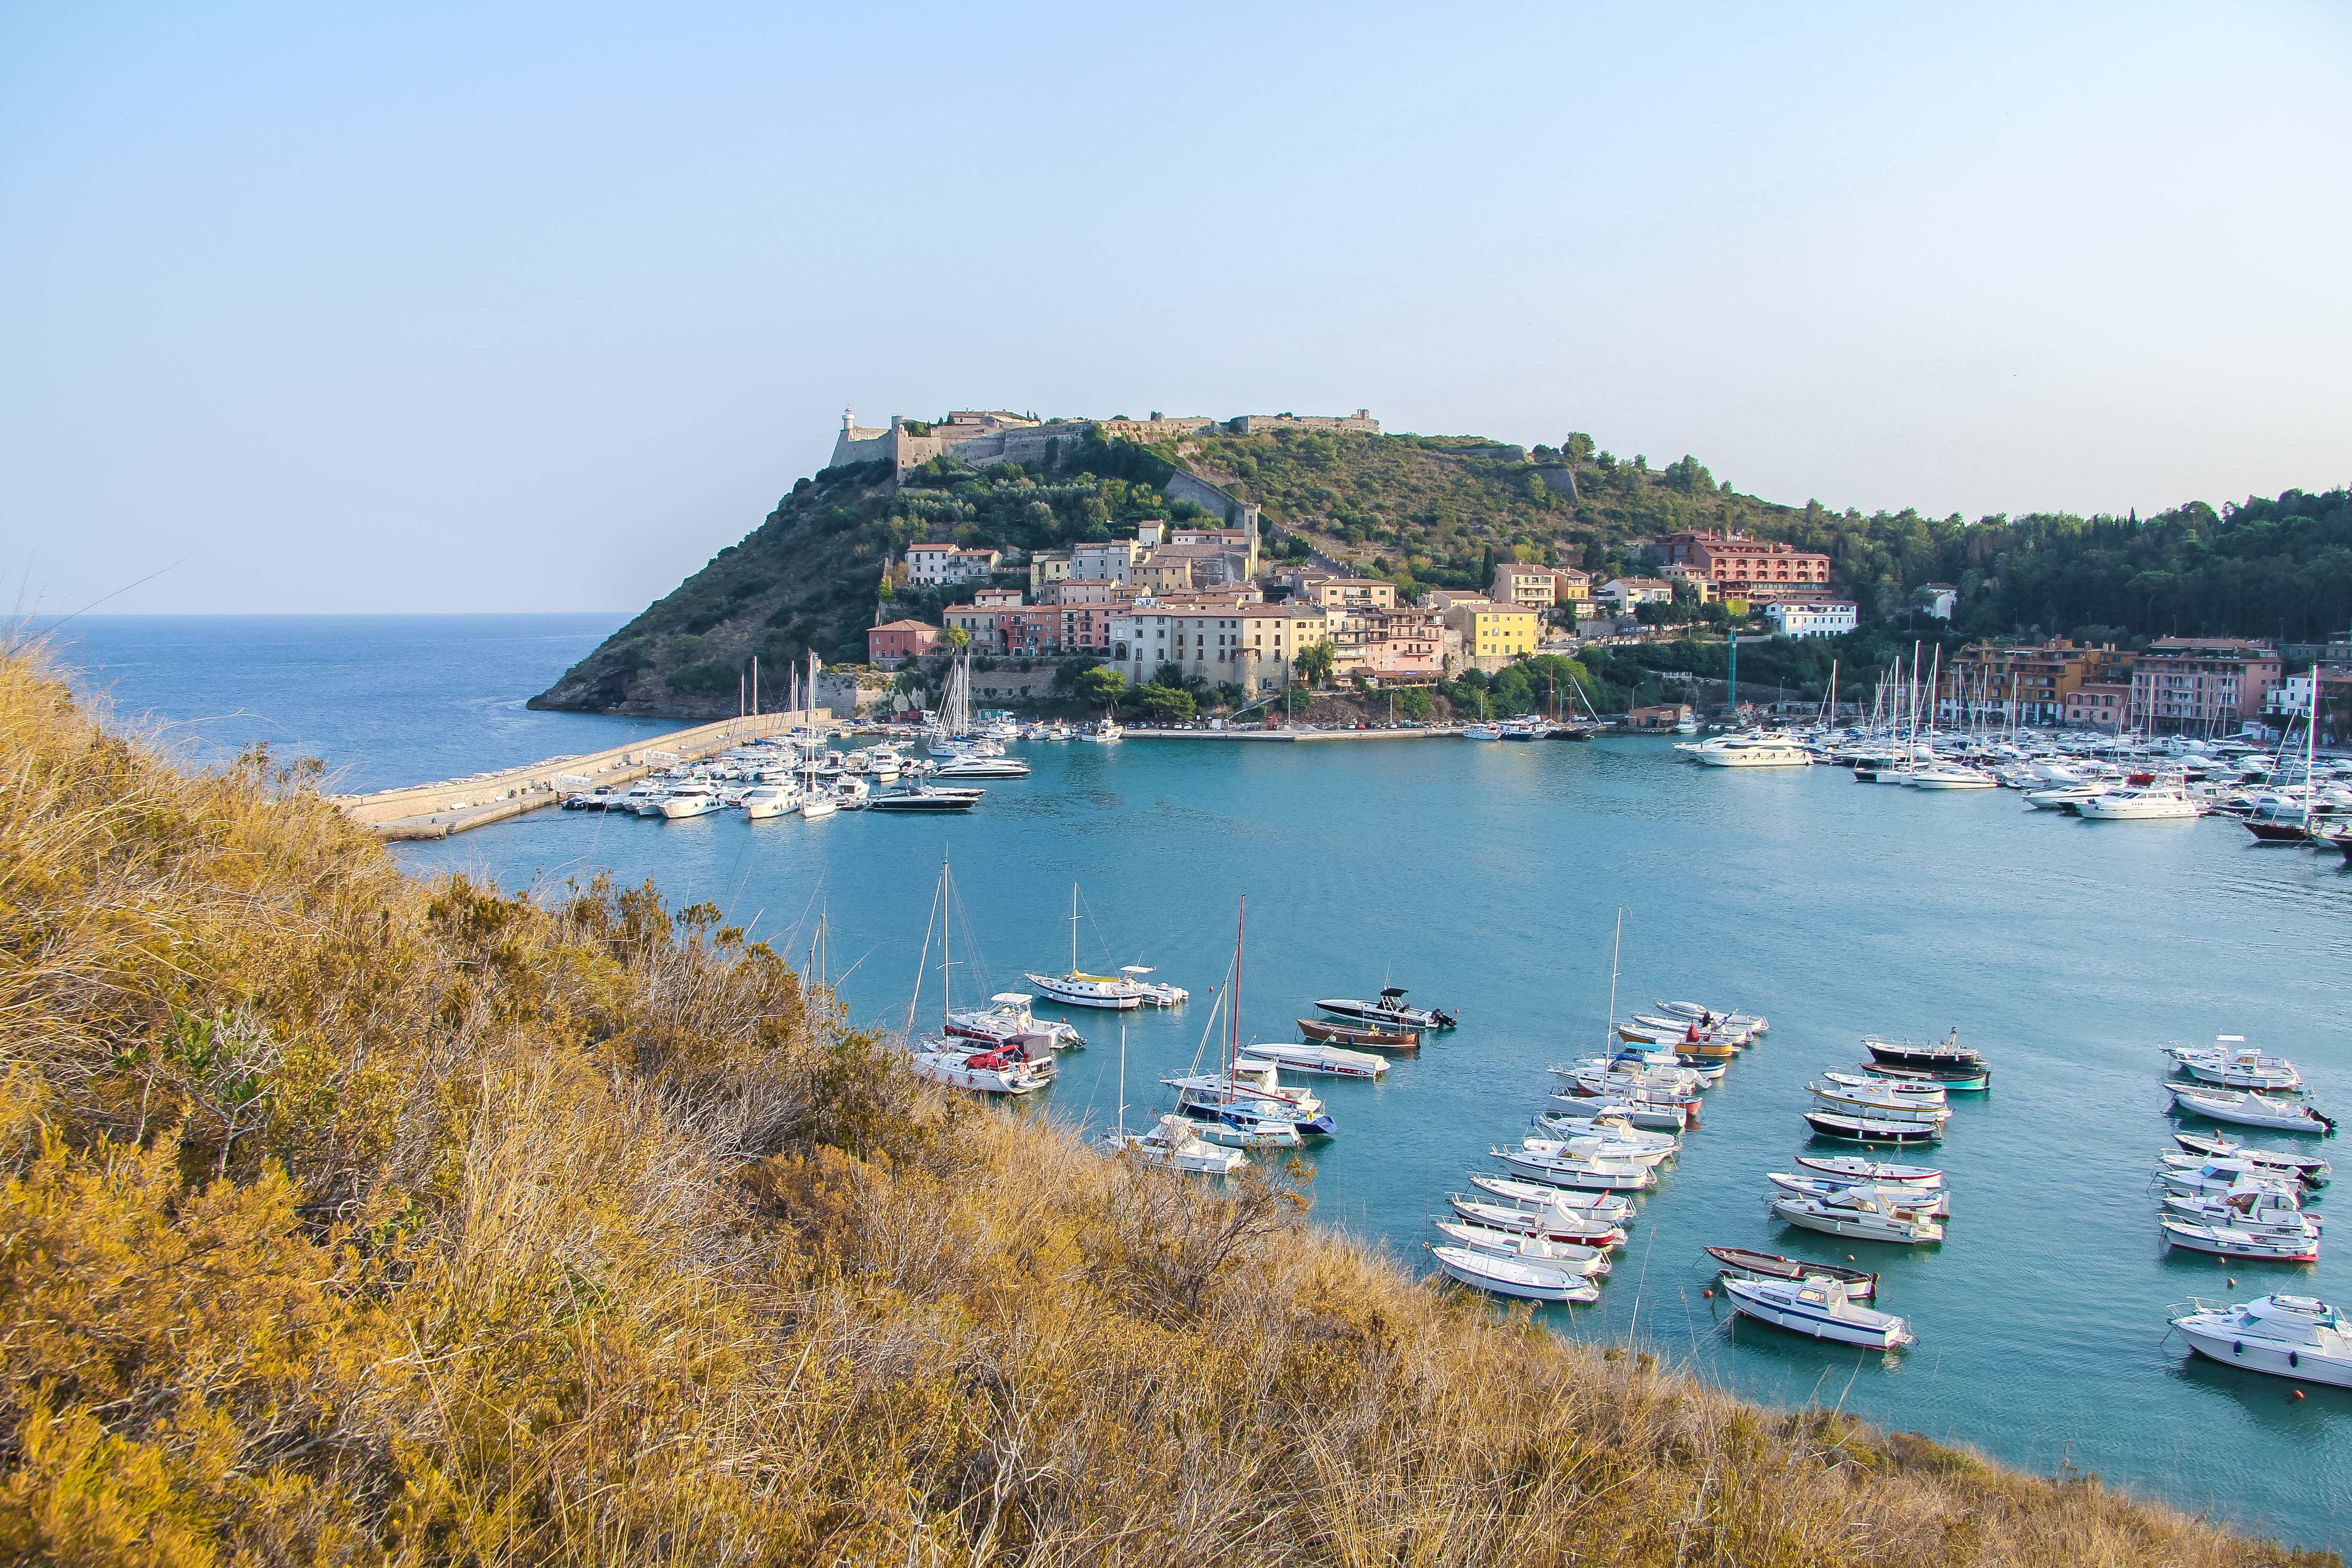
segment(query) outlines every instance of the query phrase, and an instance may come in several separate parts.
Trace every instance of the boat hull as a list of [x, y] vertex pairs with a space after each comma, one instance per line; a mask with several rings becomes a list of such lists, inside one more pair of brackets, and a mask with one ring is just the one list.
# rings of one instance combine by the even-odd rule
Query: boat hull
[[1906, 1224], [1872, 1216], [1846, 1216], [1784, 1199], [1773, 1202], [1774, 1214], [1791, 1226], [1848, 1239], [1873, 1240], [1900, 1245], [1919, 1245], [1942, 1240], [1943, 1228], [1931, 1222]]
[[1415, 1050], [1422, 1043], [1419, 1030], [1384, 1030], [1374, 1027], [1340, 1024], [1328, 1021], [1303, 1019], [1297, 1020], [1302, 1032], [1311, 1040], [1343, 1046], [1386, 1050]]
[[1027, 980], [1059, 1002], [1105, 1010], [1129, 1010], [1140, 1007], [1143, 998], [1132, 991], [1103, 991], [1081, 985], [1073, 985], [1060, 977], [1024, 971]]
[[2222, 1331], [2176, 1320], [2175, 1325], [2194, 1351], [2216, 1362], [2283, 1377], [2340, 1387], [2352, 1387], [2352, 1359], [2263, 1343]]
[[1878, 1273], [1835, 1265], [1819, 1264], [1779, 1255], [1760, 1253], [1747, 1249], [1709, 1247], [1703, 1249], [1727, 1270], [1758, 1277], [1793, 1281], [1813, 1274], [1825, 1275], [1844, 1283], [1849, 1299], [1869, 1299], [1874, 1295]]
[[1906, 1324], [1901, 1317], [1887, 1316], [1880, 1325], [1845, 1320], [1823, 1311], [1813, 1311], [1808, 1303], [1780, 1301], [1757, 1290], [1751, 1282], [1728, 1278], [1723, 1282], [1736, 1312], [1745, 1316], [1814, 1338], [1876, 1349], [1894, 1349], [1913, 1342]]
[[1805, 1120], [1818, 1136], [1868, 1145], [1882, 1145], [1898, 1146], [1923, 1145], [1942, 1141], [1942, 1124], [1936, 1122], [1884, 1121], [1823, 1112], [1806, 1112]]
[[2159, 1222], [2166, 1240], [2170, 1247], [2234, 1260], [2316, 1263], [2321, 1250], [2318, 1237], [2288, 1233], [2245, 1231], [2201, 1226], [2167, 1218]]
[[1599, 1300], [1599, 1290], [1587, 1280], [1563, 1270], [1475, 1252], [1465, 1248], [1431, 1248], [1432, 1254], [1446, 1275], [1471, 1288], [1489, 1293], [1547, 1302], [1591, 1302]]

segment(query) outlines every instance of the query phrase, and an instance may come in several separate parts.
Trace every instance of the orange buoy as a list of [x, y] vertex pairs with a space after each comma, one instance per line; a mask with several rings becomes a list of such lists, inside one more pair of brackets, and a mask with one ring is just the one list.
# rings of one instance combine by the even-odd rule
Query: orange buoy
[[1703, 1296], [1711, 1300], [1714, 1293], [1711, 1289], [1703, 1290]]
[[2298, 1389], [2292, 1392], [2292, 1397], [2296, 1400], [2302, 1400], [2305, 1397], [2304, 1392]]

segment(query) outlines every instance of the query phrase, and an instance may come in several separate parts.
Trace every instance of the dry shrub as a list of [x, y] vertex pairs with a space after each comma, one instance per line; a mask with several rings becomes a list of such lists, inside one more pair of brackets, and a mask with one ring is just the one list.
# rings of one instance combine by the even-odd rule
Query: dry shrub
[[1432, 1291], [1378, 1252], [1305, 1228], [1295, 1182], [1269, 1173], [1216, 1192], [1086, 1150], [1055, 1130], [953, 1103], [905, 1074], [889, 1042], [845, 1030], [834, 1002], [710, 910], [599, 883], [520, 898], [458, 879], [417, 885], [266, 756], [193, 775], [89, 722], [34, 656], [0, 661], [1, 1155], [9, 1171], [0, 1245], [0, 1552], [61, 1563], [1323, 1563], [2247, 1564], [2291, 1556], [2096, 1487], [2023, 1478], [1911, 1434], [1882, 1436], [1832, 1414], [1767, 1415], [1633, 1359], [1598, 1356], [1461, 1293]]

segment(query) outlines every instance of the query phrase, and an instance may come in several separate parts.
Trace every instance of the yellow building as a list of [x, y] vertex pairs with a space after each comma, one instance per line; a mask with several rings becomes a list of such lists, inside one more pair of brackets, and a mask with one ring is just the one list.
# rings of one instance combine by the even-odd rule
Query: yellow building
[[1490, 670], [1517, 656], [1537, 652], [1543, 615], [1539, 610], [1480, 599], [1455, 599], [1444, 612], [1447, 625], [1461, 635], [1465, 659]]

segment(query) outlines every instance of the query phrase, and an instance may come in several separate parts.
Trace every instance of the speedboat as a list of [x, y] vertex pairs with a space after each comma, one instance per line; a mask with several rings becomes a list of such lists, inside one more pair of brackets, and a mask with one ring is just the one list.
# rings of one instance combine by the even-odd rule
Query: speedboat
[[1942, 1240], [1945, 1228], [1921, 1208], [1904, 1207], [1882, 1190], [1850, 1189], [1829, 1197], [1785, 1196], [1771, 1198], [1770, 1207], [1782, 1220], [1801, 1228], [1853, 1239], [1879, 1240], [1908, 1245]]
[[1943, 1186], [1943, 1173], [1939, 1168], [1871, 1161], [1855, 1155], [1811, 1156], [1797, 1155], [1794, 1162], [1810, 1170], [1831, 1176], [1857, 1178], [1882, 1185], [1900, 1185], [1929, 1190]]
[[1503, 1258], [1465, 1248], [1432, 1245], [1429, 1249], [1441, 1269], [1455, 1281], [1486, 1292], [1529, 1300], [1556, 1302], [1589, 1302], [1599, 1301], [1600, 1288], [1563, 1266], [1529, 1260]]
[[2090, 820], [2116, 821], [2196, 820], [2201, 813], [2201, 808], [2178, 787], [2147, 787], [2116, 789], [2075, 802], [2069, 808], [2077, 815]]
[[1703, 765], [1728, 768], [1811, 767], [1814, 759], [1811, 751], [1786, 734], [1755, 734], [1720, 737], [1682, 747], [1692, 759]]
[[1101, 1142], [1107, 1152], [1117, 1154], [1131, 1149], [1145, 1163], [1190, 1174], [1230, 1175], [1250, 1164], [1247, 1155], [1240, 1149], [1216, 1146], [1199, 1136], [1192, 1123], [1181, 1116], [1165, 1114], [1151, 1131], [1139, 1134], [1109, 1134]]
[[2336, 1129], [2336, 1122], [2301, 1102], [2278, 1099], [2252, 1092], [2224, 1091], [2173, 1082], [2166, 1085], [2176, 1109], [2228, 1123], [2330, 1135]]
[[2352, 1387], [2352, 1335], [2338, 1312], [2315, 1297], [2273, 1294], [2221, 1309], [2201, 1307], [2169, 1320], [2196, 1352], [2216, 1361], [2269, 1374], [2336, 1386]]
[[1473, 723], [1465, 727], [1461, 733], [1462, 739], [1476, 741], [1499, 741], [1504, 737], [1502, 726], [1495, 723]]
[[978, 803], [979, 794], [975, 791], [943, 789], [919, 785], [890, 789], [870, 797], [865, 802], [867, 809], [888, 813], [909, 814], [933, 814], [970, 811]]
[[1662, 1143], [1639, 1141], [1646, 1135], [1637, 1134], [1633, 1140], [1620, 1140], [1608, 1134], [1579, 1134], [1563, 1136], [1528, 1136], [1522, 1139], [1520, 1148], [1536, 1155], [1629, 1164], [1654, 1168], [1675, 1157], [1679, 1151], [1679, 1140]]
[[1453, 1221], [1436, 1220], [1433, 1228], [1454, 1243], [1481, 1252], [1542, 1262], [1591, 1279], [1605, 1275], [1612, 1270], [1607, 1250], [1570, 1242], [1554, 1242], [1528, 1235]]
[[2221, 1225], [2205, 1224], [2167, 1217], [2158, 1221], [2165, 1239], [2172, 1247], [2232, 1259], [2315, 1263], [2319, 1256], [2320, 1241], [2315, 1227], [2301, 1231], [2257, 1230]]
[[1868, 1299], [1874, 1295], [1877, 1272], [1820, 1263], [1734, 1247], [1709, 1247], [1703, 1249], [1722, 1266], [1722, 1272], [1736, 1277], [1794, 1281], [1811, 1275], [1832, 1277], [1846, 1286], [1849, 1300]]
[[2174, 1140], [2182, 1150], [2192, 1155], [2244, 1160], [2255, 1166], [2294, 1172], [2308, 1186], [2325, 1186], [2333, 1173], [2329, 1162], [2315, 1155], [2255, 1148], [2225, 1134], [2175, 1132]]
[[1326, 1011], [1379, 1025], [1421, 1030], [1454, 1028], [1457, 1019], [1440, 1010], [1406, 1006], [1402, 999], [1407, 993], [1403, 988], [1384, 987], [1377, 1002], [1354, 999], [1318, 999], [1316, 1005]]
[[2217, 1193], [2182, 1193], [2168, 1190], [2160, 1204], [2163, 1213], [2196, 1223], [2259, 1231], [2281, 1231], [2316, 1239], [2325, 1230], [2322, 1217], [2304, 1213], [2294, 1193], [2265, 1186], [2242, 1186]]
[[1243, 1048], [1239, 1064], [1245, 1067], [1266, 1061], [1311, 1074], [1361, 1079], [1377, 1079], [1390, 1069], [1386, 1058], [1323, 1045], [1284, 1042], [1255, 1042]]
[[680, 820], [715, 812], [722, 809], [725, 803], [715, 789], [697, 786], [670, 790], [660, 800], [657, 814], [668, 820]]
[[740, 803], [748, 820], [762, 820], [791, 812], [800, 802], [801, 793], [795, 786], [761, 784], [745, 791]]
[[1999, 780], [1990, 773], [1959, 764], [1945, 764], [1917, 769], [1911, 775], [1910, 781], [1916, 788], [1926, 789], [1991, 789], [1999, 787]]
[[968, 753], [942, 759], [928, 777], [935, 780], [951, 780], [961, 779], [1011, 779], [1027, 777], [1032, 770], [1026, 762], [1018, 758], [1001, 756], [985, 756]]
[[1916, 1343], [1904, 1318], [1854, 1304], [1845, 1282], [1826, 1275], [1814, 1275], [1793, 1281], [1727, 1277], [1721, 1282], [1737, 1313], [1816, 1338], [1885, 1350]]
[[1011, 1046], [979, 1051], [954, 1040], [927, 1040], [919, 1041], [908, 1057], [909, 1068], [919, 1077], [950, 1086], [993, 1094], [1024, 1095], [1046, 1086], [1052, 1076]]
[[1766, 1179], [1781, 1191], [1799, 1197], [1833, 1199], [1848, 1194], [1873, 1196], [1924, 1218], [1948, 1221], [1950, 1216], [1950, 1194], [1944, 1188], [1928, 1189], [1848, 1181], [1843, 1178], [1767, 1172]]
[[2263, 1054], [2258, 1048], [2249, 1048], [2243, 1036], [2221, 1036], [2213, 1048], [2166, 1046], [2160, 1049], [2180, 1067], [2201, 1082], [2231, 1089], [2264, 1091], [2292, 1091], [2301, 1087], [2303, 1080], [2293, 1063], [2285, 1059]]

